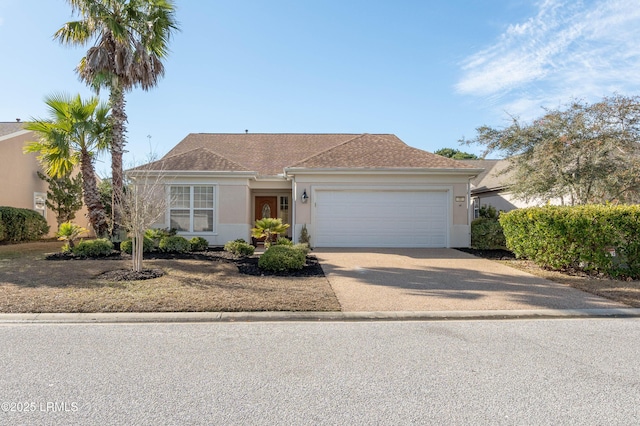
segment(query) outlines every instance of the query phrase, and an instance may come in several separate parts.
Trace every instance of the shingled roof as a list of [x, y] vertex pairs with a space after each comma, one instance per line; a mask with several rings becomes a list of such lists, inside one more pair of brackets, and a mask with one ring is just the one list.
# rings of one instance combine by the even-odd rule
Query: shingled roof
[[504, 172], [506, 168], [510, 165], [510, 161], [506, 159], [499, 160], [485, 159], [481, 159], [477, 160], [457, 160], [472, 167], [485, 169], [484, 171], [476, 176], [471, 182], [472, 186], [472, 193], [488, 192], [505, 189], [512, 178], [513, 172]]
[[0, 122], [0, 137], [6, 136], [23, 130], [24, 123], [20, 122]]
[[388, 134], [207, 134], [190, 134], [160, 160], [142, 167], [146, 169], [157, 169], [179, 171], [253, 171], [262, 176], [274, 176], [282, 174], [285, 167], [308, 168], [426, 168], [449, 169], [472, 169], [463, 163], [410, 147], [394, 135]]

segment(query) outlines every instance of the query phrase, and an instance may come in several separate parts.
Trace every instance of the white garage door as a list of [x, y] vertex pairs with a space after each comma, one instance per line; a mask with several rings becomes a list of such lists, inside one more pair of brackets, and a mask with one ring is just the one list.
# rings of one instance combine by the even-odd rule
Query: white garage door
[[446, 191], [352, 190], [318, 190], [315, 194], [314, 206], [315, 212], [315, 246], [320, 247], [446, 247], [448, 230], [448, 196]]

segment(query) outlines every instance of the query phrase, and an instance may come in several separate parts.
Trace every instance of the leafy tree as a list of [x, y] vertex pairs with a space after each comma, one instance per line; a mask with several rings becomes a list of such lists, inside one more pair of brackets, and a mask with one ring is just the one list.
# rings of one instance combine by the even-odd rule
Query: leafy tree
[[56, 215], [58, 230], [63, 223], [72, 221], [75, 217], [76, 212], [82, 208], [82, 176], [80, 172], [74, 177], [67, 175], [57, 178], [48, 176], [38, 171], [38, 177], [47, 182], [48, 186], [46, 204]]
[[264, 245], [266, 249], [271, 245], [272, 239], [275, 235], [282, 234], [288, 229], [290, 225], [282, 223], [282, 219], [277, 218], [264, 218], [256, 221], [255, 226], [252, 230], [252, 236], [256, 238], [261, 238], [265, 237]]
[[441, 156], [458, 160], [469, 159], [478, 159], [478, 157], [474, 154], [461, 151], [457, 149], [449, 148], [442, 148], [434, 152], [434, 153]]
[[159, 78], [164, 75], [164, 66], [162, 60], [168, 55], [168, 44], [173, 32], [179, 29], [174, 16], [175, 8], [172, 0], [67, 0], [74, 13], [81, 15], [79, 20], [68, 22], [54, 34], [54, 38], [64, 44], [79, 45], [92, 44], [76, 69], [81, 79], [96, 89], [107, 88], [110, 92], [109, 102], [112, 109], [111, 119], [113, 131], [110, 146], [112, 166], [113, 192], [113, 233], [116, 233], [121, 221], [124, 180], [122, 156], [124, 151], [127, 116], [125, 110], [125, 92], [137, 87], [147, 90], [157, 85]]
[[535, 199], [543, 200], [560, 199], [564, 203], [572, 205], [594, 203], [632, 203], [640, 201], [640, 97], [627, 97], [616, 95], [593, 104], [575, 101], [561, 109], [546, 109], [544, 115], [530, 123], [524, 123], [512, 116], [511, 125], [500, 130], [486, 126], [478, 127], [475, 139], [466, 142], [483, 145], [486, 150], [485, 154], [496, 151], [505, 154], [512, 162], [502, 173], [510, 173], [512, 181], [511, 189], [516, 196], [524, 200]]
[[107, 223], [105, 211], [98, 192], [94, 164], [94, 154], [107, 149], [110, 132], [109, 121], [109, 109], [107, 105], [99, 102], [97, 96], [85, 101], [79, 95], [72, 97], [62, 94], [48, 96], [45, 101], [49, 111], [50, 119], [34, 119], [25, 125], [25, 129], [33, 131], [39, 136], [39, 140], [27, 144], [24, 152], [40, 152], [39, 159], [45, 167], [45, 172], [52, 177], [61, 177], [69, 174], [77, 164], [80, 164], [82, 176], [83, 198], [88, 210], [89, 220], [97, 235], [103, 235], [107, 230]]

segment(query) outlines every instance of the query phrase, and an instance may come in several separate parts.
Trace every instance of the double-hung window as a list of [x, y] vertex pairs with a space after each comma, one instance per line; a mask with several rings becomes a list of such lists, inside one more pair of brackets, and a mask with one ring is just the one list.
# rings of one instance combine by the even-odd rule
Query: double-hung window
[[214, 232], [215, 214], [215, 190], [214, 186], [194, 185], [195, 186], [179, 185], [170, 187], [169, 214], [170, 218], [170, 227], [182, 232]]

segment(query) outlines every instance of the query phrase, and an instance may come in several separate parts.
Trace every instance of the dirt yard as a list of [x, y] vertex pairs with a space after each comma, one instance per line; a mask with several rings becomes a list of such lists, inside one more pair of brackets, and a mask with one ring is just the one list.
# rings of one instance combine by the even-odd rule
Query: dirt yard
[[105, 272], [130, 268], [130, 260], [119, 258], [95, 260], [46, 260], [44, 254], [59, 251], [62, 243], [53, 241], [11, 245], [0, 245], [0, 312], [8, 313], [27, 312], [118, 312], [251, 311], [340, 311], [340, 306], [326, 278], [318, 274], [301, 277], [273, 276], [259, 276], [240, 273], [238, 265], [224, 259], [202, 257], [195, 259], [172, 258], [144, 260], [144, 268], [159, 268], [166, 273], [161, 277], [147, 280], [131, 281], [115, 281], [103, 278]]

